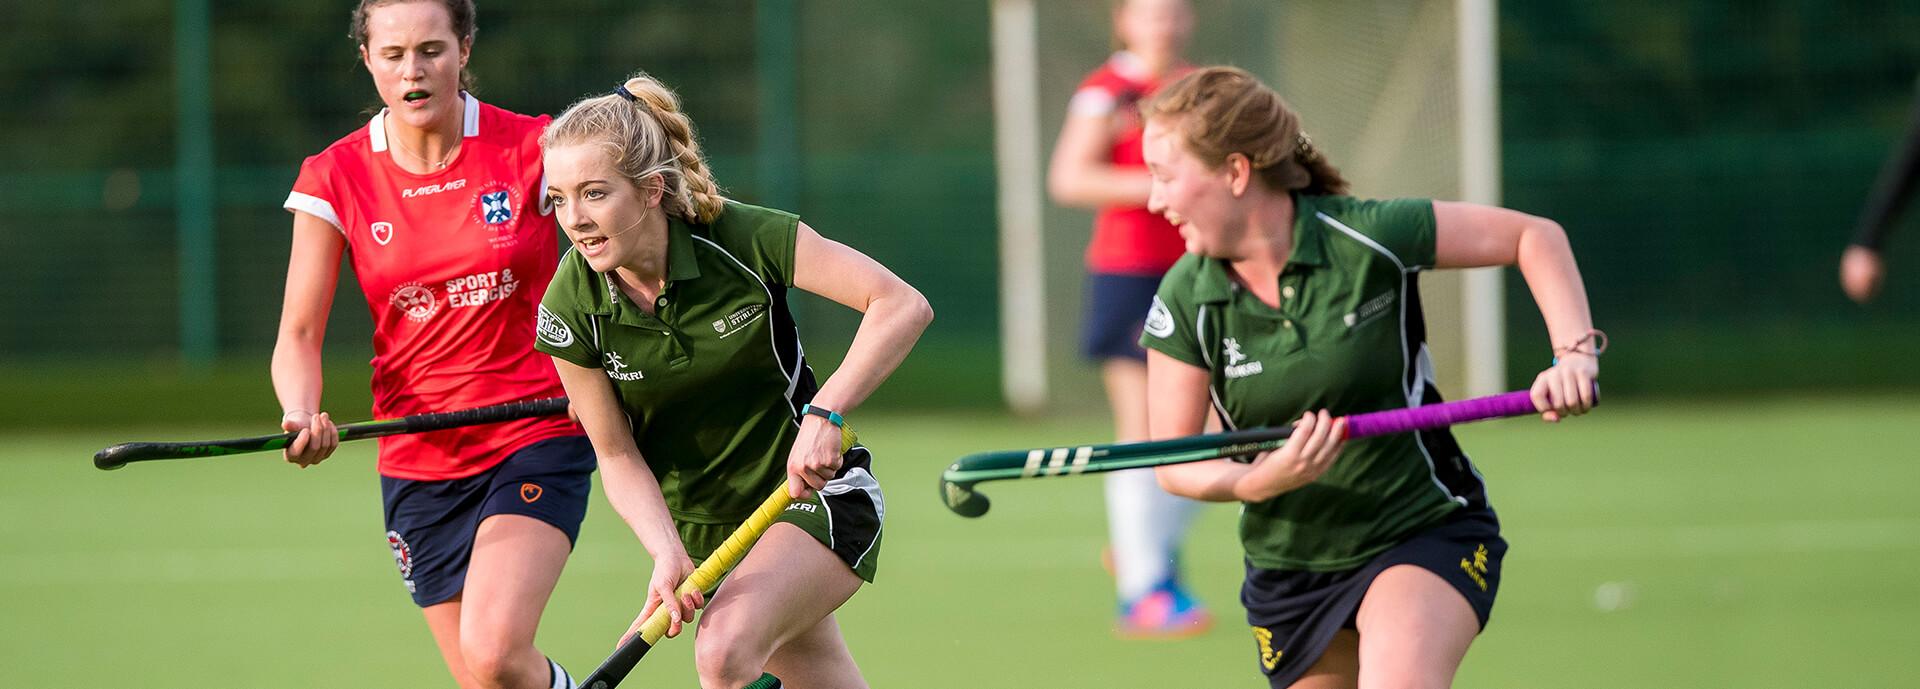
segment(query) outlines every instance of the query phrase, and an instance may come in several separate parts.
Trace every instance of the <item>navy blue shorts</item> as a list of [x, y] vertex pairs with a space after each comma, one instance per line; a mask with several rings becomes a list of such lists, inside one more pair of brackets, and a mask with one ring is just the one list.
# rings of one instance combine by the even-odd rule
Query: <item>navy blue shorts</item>
[[405, 584], [417, 605], [425, 607], [445, 602], [462, 591], [479, 522], [498, 513], [530, 516], [561, 529], [572, 543], [576, 538], [586, 510], [596, 458], [586, 435], [545, 439], [520, 449], [498, 464], [474, 476], [447, 480], [412, 480], [381, 476], [387, 540]]
[[1452, 585], [1474, 609], [1483, 630], [1488, 621], [1500, 581], [1501, 563], [1508, 546], [1499, 533], [1498, 521], [1491, 507], [1457, 511], [1442, 524], [1384, 552], [1359, 568], [1333, 572], [1267, 570], [1248, 565], [1241, 596], [1255, 637], [1260, 668], [1275, 689], [1289, 687], [1322, 656], [1335, 634], [1342, 629], [1355, 629], [1358, 607], [1377, 574], [1393, 566], [1411, 564], [1433, 572]]
[[1122, 358], [1146, 361], [1146, 351], [1139, 343], [1148, 311], [1160, 282], [1160, 277], [1110, 274], [1089, 274], [1084, 288], [1080, 350], [1083, 356], [1097, 362], [1115, 358]]

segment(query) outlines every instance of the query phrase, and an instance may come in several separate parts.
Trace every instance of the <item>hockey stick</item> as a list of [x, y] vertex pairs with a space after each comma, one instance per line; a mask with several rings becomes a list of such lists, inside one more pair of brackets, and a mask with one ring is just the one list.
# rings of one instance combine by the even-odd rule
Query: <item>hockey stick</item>
[[[704, 593], [711, 592], [722, 576], [740, 562], [755, 542], [789, 505], [792, 500], [784, 483], [749, 517], [675, 590], [675, 597], [680, 598], [697, 589]], [[664, 604], [655, 609], [642, 625], [599, 666], [579, 684], [584, 689], [613, 689], [628, 675], [637, 664], [664, 636], [670, 625], [670, 614]], [[852, 430], [842, 426], [842, 454], [850, 451], [857, 441]]]
[[[566, 413], [568, 399], [559, 397], [495, 405], [458, 411], [412, 415], [397, 419], [372, 421], [337, 426], [341, 441], [434, 431]], [[104, 470], [119, 469], [130, 462], [229, 455], [276, 450], [287, 447], [297, 436], [296, 432], [275, 435], [225, 440], [189, 442], [138, 442], [118, 444], [99, 451], [94, 457], [95, 467]]]
[[[1294, 430], [1291, 425], [1193, 436], [1158, 441], [976, 453], [960, 458], [942, 472], [941, 496], [948, 509], [968, 518], [984, 515], [991, 505], [987, 497], [973, 490], [976, 484], [988, 481], [1106, 472], [1255, 454], [1282, 446]], [[1347, 437], [1359, 438], [1438, 428], [1460, 423], [1538, 413], [1527, 390], [1492, 396], [1347, 416]], [[1598, 387], [1595, 383], [1594, 398], [1598, 403]]]

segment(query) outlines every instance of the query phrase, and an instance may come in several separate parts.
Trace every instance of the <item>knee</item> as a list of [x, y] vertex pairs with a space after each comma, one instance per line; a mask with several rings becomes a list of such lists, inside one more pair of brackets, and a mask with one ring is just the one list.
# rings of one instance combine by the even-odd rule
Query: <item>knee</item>
[[480, 686], [492, 689], [515, 686], [513, 662], [516, 650], [504, 639], [482, 635], [463, 635], [460, 642], [463, 661], [468, 672]]
[[705, 689], [740, 689], [760, 678], [765, 666], [765, 659], [749, 649], [741, 648], [730, 635], [713, 630], [702, 630], [695, 640], [695, 660], [701, 686]]
[[1360, 674], [1359, 686], [1363, 689], [1450, 689], [1452, 682], [1452, 673], [1441, 672], [1434, 668], [1388, 668], [1367, 667]]

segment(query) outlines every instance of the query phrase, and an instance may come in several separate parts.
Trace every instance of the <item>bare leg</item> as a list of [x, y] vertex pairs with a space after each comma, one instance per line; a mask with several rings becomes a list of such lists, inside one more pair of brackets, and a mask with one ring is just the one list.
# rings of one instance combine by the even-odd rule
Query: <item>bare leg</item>
[[834, 616], [830, 615], [794, 639], [782, 645], [769, 660], [765, 671], [781, 679], [783, 685], [800, 689], [814, 687], [840, 687], [863, 688], [867, 686], [841, 635]]
[[1438, 575], [1413, 565], [1398, 565], [1385, 570], [1372, 582], [1358, 611], [1360, 676], [1361, 686], [1368, 689], [1409, 688], [1437, 689], [1451, 686], [1456, 670], [1479, 630], [1478, 616], [1463, 596]]
[[834, 687], [864, 689], [866, 685], [829, 615], [851, 597], [863, 583], [842, 560], [806, 532], [791, 524], [775, 523], [725, 581], [699, 620], [695, 651], [701, 685], [706, 689], [738, 689], [758, 679], [771, 666], [783, 682], [799, 688]]
[[553, 676], [546, 657], [533, 646], [538, 623], [572, 546], [559, 528], [525, 515], [498, 514], [483, 520], [477, 532], [459, 612], [458, 642], [465, 668], [479, 689], [547, 689]]
[[1360, 670], [1358, 650], [1361, 644], [1356, 631], [1343, 629], [1337, 632], [1320, 658], [1297, 680], [1291, 685], [1291, 689], [1352, 689], [1358, 686]]
[[461, 596], [456, 594], [451, 600], [421, 609], [450, 672], [461, 689], [479, 689], [480, 686], [466, 669], [465, 662], [459, 646], [459, 632], [461, 608]]

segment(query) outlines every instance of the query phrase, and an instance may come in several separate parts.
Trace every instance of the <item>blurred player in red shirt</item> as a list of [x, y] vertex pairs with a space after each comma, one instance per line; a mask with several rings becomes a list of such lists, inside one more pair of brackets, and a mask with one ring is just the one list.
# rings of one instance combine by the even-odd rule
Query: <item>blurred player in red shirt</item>
[[[1113, 30], [1122, 48], [1084, 80], [1073, 98], [1049, 168], [1049, 191], [1058, 204], [1099, 209], [1085, 260], [1090, 275], [1086, 281], [1080, 348], [1083, 355], [1100, 364], [1119, 442], [1147, 440], [1146, 353], [1138, 344], [1145, 318], [1162, 275], [1184, 254], [1184, 242], [1170, 222], [1146, 209], [1150, 183], [1141, 148], [1143, 125], [1136, 105], [1159, 88], [1192, 70], [1180, 55], [1192, 27], [1192, 11], [1185, 0], [1123, 0], [1113, 8]], [[1126, 638], [1179, 638], [1205, 632], [1212, 616], [1180, 585], [1176, 562], [1179, 547], [1198, 504], [1163, 492], [1150, 470], [1108, 473], [1106, 491], [1111, 546], [1110, 553], [1120, 604], [1115, 630]]]
[[[549, 358], [532, 350], [537, 305], [559, 262], [556, 225], [542, 204], [542, 162], [538, 139], [549, 118], [523, 116], [481, 103], [464, 90], [475, 24], [472, 0], [363, 0], [353, 13], [352, 37], [386, 107], [363, 127], [306, 160], [285, 206], [294, 213], [293, 246], [272, 374], [286, 430], [301, 432], [284, 456], [303, 467], [325, 460], [338, 446], [336, 425], [322, 409], [322, 343], [343, 253], [348, 253], [375, 325], [372, 387], [379, 419], [564, 395]], [[379, 462], [389, 548], [456, 681], [464, 688], [573, 687], [566, 672], [532, 646], [537, 624], [583, 520], [595, 457], [579, 428], [567, 418], [548, 417], [380, 439]]]

